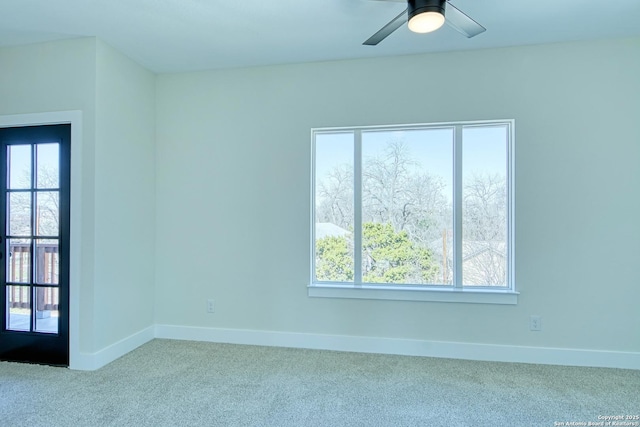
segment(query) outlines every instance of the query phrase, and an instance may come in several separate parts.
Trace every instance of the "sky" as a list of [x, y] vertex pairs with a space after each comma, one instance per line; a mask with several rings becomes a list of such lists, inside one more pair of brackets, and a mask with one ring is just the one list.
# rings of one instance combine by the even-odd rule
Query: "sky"
[[[432, 175], [441, 177], [445, 185], [445, 196], [452, 200], [453, 148], [454, 129], [450, 127], [438, 128], [398, 130], [364, 130], [362, 136], [362, 154], [366, 164], [367, 157], [383, 154], [386, 146], [392, 141], [403, 141], [408, 148], [412, 159], [419, 164], [420, 168]], [[506, 175], [507, 159], [507, 135], [508, 129], [505, 125], [463, 126], [463, 180], [467, 179], [474, 173], [485, 173]], [[346, 164], [353, 165], [354, 149], [354, 134], [350, 131], [316, 133], [316, 181], [320, 181], [336, 166]]]
[[[7, 147], [9, 152], [8, 176], [9, 180], [8, 184], [8, 188], [13, 189], [19, 189], [30, 188], [30, 183], [29, 178], [31, 170], [31, 145], [11, 145]], [[49, 144], [37, 144], [35, 152], [38, 172], [44, 170], [57, 170], [59, 161], [59, 144], [55, 143]], [[37, 187], [42, 187], [42, 185], [37, 185]]]

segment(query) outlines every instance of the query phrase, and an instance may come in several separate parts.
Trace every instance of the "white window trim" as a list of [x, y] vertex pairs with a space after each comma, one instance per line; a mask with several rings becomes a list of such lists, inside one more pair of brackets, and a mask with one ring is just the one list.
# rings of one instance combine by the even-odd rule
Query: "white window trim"
[[479, 289], [460, 289], [452, 287], [407, 287], [400, 285], [360, 285], [353, 285], [318, 283], [308, 285], [308, 297], [384, 300], [408, 301], [443, 302], [501, 304], [517, 305], [518, 292], [504, 289], [496, 290], [483, 288]]
[[[417, 301], [498, 304], [517, 304], [518, 294], [515, 285], [515, 227], [513, 219], [515, 214], [515, 120], [511, 119], [498, 120], [472, 121], [395, 125], [316, 128], [311, 129], [311, 147], [312, 151], [311, 164], [312, 177], [311, 182], [311, 236], [310, 283], [308, 287], [308, 297]], [[432, 127], [455, 127], [456, 136], [454, 143], [454, 187], [461, 184], [461, 129], [465, 126], [485, 126], [488, 125], [508, 125], [509, 142], [507, 149], [507, 189], [508, 205], [507, 224], [508, 229], [507, 254], [507, 281], [510, 286], [498, 288], [469, 286], [463, 288], [460, 280], [454, 282], [453, 286], [405, 285], [389, 285], [385, 284], [314, 282], [314, 265], [313, 242], [315, 242], [315, 181], [315, 133], [320, 132], [330, 132], [353, 131], [356, 139], [354, 156], [359, 157], [361, 148], [360, 138], [362, 131], [405, 129]], [[461, 244], [461, 233], [455, 233], [454, 247]], [[461, 264], [458, 259], [454, 266], [458, 270], [454, 277], [460, 277]], [[360, 212], [359, 206], [360, 202], [354, 194], [356, 206], [355, 211], [357, 217]], [[454, 223], [462, 219], [454, 208]], [[454, 197], [461, 197], [461, 191], [454, 191]], [[360, 268], [356, 258], [354, 268]], [[454, 249], [454, 256], [461, 252]]]

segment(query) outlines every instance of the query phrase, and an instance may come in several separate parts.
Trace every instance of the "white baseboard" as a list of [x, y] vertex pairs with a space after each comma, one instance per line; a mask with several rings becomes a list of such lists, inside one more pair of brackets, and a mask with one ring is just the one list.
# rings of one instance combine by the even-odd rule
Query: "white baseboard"
[[452, 342], [370, 337], [293, 333], [266, 331], [212, 328], [166, 325], [155, 325], [155, 338], [267, 346], [315, 349], [341, 351], [433, 357], [487, 361], [575, 366], [632, 369], [640, 370], [640, 353], [576, 349], [534, 347]]
[[154, 338], [154, 326], [150, 326], [119, 341], [95, 353], [84, 353], [80, 352], [76, 357], [72, 357], [70, 361], [70, 369], [79, 370], [96, 370], [119, 358], [140, 346], [150, 341]]
[[211, 328], [169, 325], [156, 325], [144, 329], [95, 353], [80, 353], [71, 359], [70, 368], [77, 370], [95, 370], [102, 367], [155, 338], [266, 346], [401, 355], [503, 362], [631, 369], [640, 370], [640, 353], [577, 349], [533, 347], [420, 340], [388, 338], [267, 331]]

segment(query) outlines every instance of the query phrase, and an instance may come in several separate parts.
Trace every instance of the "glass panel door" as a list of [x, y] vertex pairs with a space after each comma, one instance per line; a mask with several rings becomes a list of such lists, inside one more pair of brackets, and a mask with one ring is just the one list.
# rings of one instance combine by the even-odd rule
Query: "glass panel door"
[[0, 359], [64, 365], [68, 365], [68, 287], [69, 181], [70, 125], [54, 125], [0, 129], [0, 150], [2, 154], [0, 181], [0, 214], [2, 218], [2, 267], [0, 273], [2, 290], [0, 300], [2, 304], [2, 342], [0, 346]]

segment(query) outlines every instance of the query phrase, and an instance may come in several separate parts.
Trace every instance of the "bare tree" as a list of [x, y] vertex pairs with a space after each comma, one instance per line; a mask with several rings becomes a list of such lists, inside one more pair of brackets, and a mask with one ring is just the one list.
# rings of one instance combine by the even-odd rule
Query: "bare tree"
[[[58, 235], [59, 225], [59, 192], [56, 190], [52, 191], [40, 191], [36, 192], [36, 197], [32, 205], [31, 192], [12, 192], [9, 201], [9, 208], [11, 216], [11, 234], [18, 235], [31, 235], [32, 208], [35, 210], [37, 231], [35, 229], [33, 234], [54, 236]], [[58, 186], [58, 171], [51, 168], [41, 167], [38, 171], [38, 187], [42, 189], [56, 189]], [[20, 179], [19, 188], [29, 188], [31, 180], [30, 172], [26, 170], [24, 174]]]
[[463, 223], [463, 235], [465, 239], [488, 241], [504, 241], [506, 237], [506, 219], [507, 215], [506, 202], [506, 181], [504, 175], [494, 174], [474, 174], [464, 188]]
[[390, 141], [382, 155], [365, 158], [363, 162], [362, 187], [363, 220], [385, 223], [390, 222], [396, 231], [403, 230], [413, 210], [413, 198], [408, 189], [413, 167], [417, 166], [417, 162], [411, 159], [409, 151], [405, 143], [401, 140]]
[[353, 168], [349, 165], [342, 165], [336, 167], [323, 179], [317, 183], [316, 204], [316, 218], [317, 222], [329, 222], [346, 229], [352, 229], [353, 225], [354, 210], [353, 203]]
[[396, 231], [407, 231], [413, 242], [426, 246], [435, 239], [439, 239], [444, 228], [451, 227], [451, 206], [444, 192], [446, 187], [441, 177], [435, 176], [426, 171], [421, 164], [414, 159], [408, 146], [401, 139], [389, 142], [383, 154], [365, 159], [363, 167], [363, 221], [391, 223]]
[[464, 280], [465, 284], [486, 285], [502, 285], [506, 284], [507, 214], [506, 180], [504, 175], [494, 174], [474, 174], [464, 188], [463, 223], [463, 236]]

